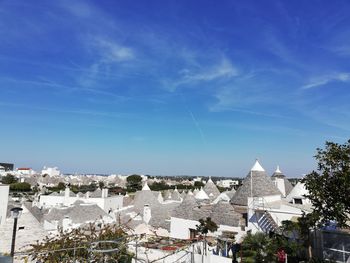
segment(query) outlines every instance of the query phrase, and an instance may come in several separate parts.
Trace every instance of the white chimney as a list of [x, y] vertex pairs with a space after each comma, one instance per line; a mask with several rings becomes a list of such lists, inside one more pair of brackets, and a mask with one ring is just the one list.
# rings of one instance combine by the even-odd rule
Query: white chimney
[[144, 206], [143, 217], [143, 221], [147, 224], [148, 224], [151, 218], [151, 209], [148, 204], [145, 204]]
[[63, 231], [65, 231], [69, 229], [72, 222], [72, 220], [68, 217], [70, 216], [65, 216], [65, 217], [62, 221], [62, 225]]
[[70, 205], [69, 204], [70, 191], [69, 187], [67, 187], [65, 188], [64, 197], [64, 205], [66, 206]]
[[159, 203], [163, 203], [164, 200], [162, 195], [160, 191], [159, 190], [158, 198], [157, 198], [159, 202]]
[[65, 198], [69, 198], [70, 194], [70, 190], [69, 187], [66, 187], [65, 190]]
[[107, 198], [108, 196], [108, 190], [109, 189], [105, 188], [103, 190], [102, 188], [102, 193], [101, 197], [103, 198]]

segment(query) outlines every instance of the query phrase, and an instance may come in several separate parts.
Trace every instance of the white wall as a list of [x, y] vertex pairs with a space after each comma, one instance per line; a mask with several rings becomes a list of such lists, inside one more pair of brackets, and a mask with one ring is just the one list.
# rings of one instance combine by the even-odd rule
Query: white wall
[[298, 208], [286, 205], [282, 205], [281, 204], [280, 209], [272, 209], [269, 211], [271, 215], [275, 221], [278, 225], [279, 226], [281, 226], [282, 221], [286, 220], [290, 220], [294, 217], [298, 217], [302, 216], [302, 210]]
[[107, 213], [110, 209], [114, 210], [119, 209], [123, 207], [123, 196], [121, 195], [104, 198], [100, 198], [73, 197], [69, 197], [67, 198], [63, 196], [40, 195], [40, 202], [39, 200], [40, 207], [48, 208], [63, 205], [68, 206], [72, 205], [75, 201], [79, 200], [84, 202], [87, 203], [94, 203], [96, 204]]
[[[262, 203], [258, 207], [269, 212], [274, 220], [278, 226], [281, 226], [282, 221], [286, 220], [290, 220], [294, 217], [300, 217], [302, 214], [302, 210], [298, 208], [287, 205], [280, 203], [278, 207], [275, 206], [279, 203], [275, 203], [274, 205], [269, 205], [270, 202], [278, 201], [278, 196], [268, 196], [261, 199]], [[248, 229], [255, 233], [261, 231], [261, 230], [258, 224], [258, 220], [254, 209], [258, 208], [252, 205], [253, 203], [252, 198], [248, 197], [248, 204], [252, 204], [248, 208]], [[280, 195], [279, 198], [280, 200]]]
[[[170, 232], [170, 237], [172, 238], [185, 239], [189, 239], [190, 237], [190, 230], [188, 229], [196, 229], [196, 226], [199, 225], [199, 222], [194, 220], [183, 219], [174, 217], [171, 217]], [[240, 227], [236, 227], [224, 225], [218, 225], [218, 229], [217, 231], [213, 233], [209, 233], [208, 236], [217, 236], [222, 234], [222, 231], [227, 231], [236, 232], [238, 233], [235, 237], [237, 241], [240, 241], [243, 236], [245, 235], [245, 231], [242, 231]]]
[[2, 225], [4, 224], [6, 220], [7, 208], [8, 203], [9, 189], [9, 185], [1, 185], [0, 183], [0, 225]]
[[199, 223], [198, 221], [192, 220], [184, 219], [173, 217], [171, 217], [170, 232], [170, 237], [172, 238], [185, 239], [189, 239], [190, 237], [190, 230], [188, 229], [196, 229], [196, 225], [200, 224]]
[[237, 180], [225, 179], [227, 180], [220, 180], [217, 184], [217, 185], [228, 188], [239, 184], [239, 181]]
[[309, 194], [308, 190], [305, 188], [305, 184], [300, 182], [298, 182], [294, 187], [291, 192], [290, 192], [286, 198], [286, 200], [289, 202], [293, 202], [294, 200], [292, 199], [296, 198], [303, 199], [303, 204], [306, 204], [311, 202], [306, 198], [303, 196]]

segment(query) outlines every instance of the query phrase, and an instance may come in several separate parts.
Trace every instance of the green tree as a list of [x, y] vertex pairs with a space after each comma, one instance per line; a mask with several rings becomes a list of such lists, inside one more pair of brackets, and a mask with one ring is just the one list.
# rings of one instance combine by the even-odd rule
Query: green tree
[[199, 225], [196, 225], [196, 230], [203, 235], [204, 235], [204, 248], [206, 254], [207, 240], [207, 234], [210, 232], [215, 232], [218, 228], [217, 224], [213, 221], [212, 221], [210, 217], [205, 218], [207, 219], [199, 219]]
[[197, 188], [203, 187], [204, 185], [204, 183], [200, 181], [195, 181], [194, 183], [194, 187]]
[[149, 186], [152, 191], [161, 191], [171, 189], [172, 187], [167, 184], [163, 181], [163, 180], [159, 182], [155, 182], [153, 183]]
[[202, 234], [205, 235], [206, 235], [210, 232], [215, 232], [218, 228], [217, 224], [213, 221], [212, 221], [210, 217], [205, 218], [207, 219], [199, 219], [199, 225], [196, 225], [197, 231]]
[[10, 190], [13, 191], [21, 191], [25, 192], [27, 191], [31, 191], [31, 185], [29, 183], [25, 182], [21, 183], [21, 182], [17, 183], [14, 183], [10, 184]]
[[66, 187], [65, 183], [61, 182], [59, 182], [57, 186], [58, 189], [60, 190], [64, 190]]
[[313, 219], [312, 225], [322, 225], [327, 224], [330, 220], [335, 220], [339, 226], [344, 227], [349, 226], [348, 222], [350, 211], [350, 200], [349, 196], [350, 182], [350, 139], [344, 144], [340, 144], [326, 141], [325, 145], [325, 149], [317, 148], [317, 153], [314, 158], [318, 161], [317, 171], [313, 171], [305, 177], [302, 181], [309, 192], [307, 196], [311, 201], [314, 208], [312, 214], [308, 219]]
[[1, 180], [3, 184], [12, 184], [17, 182], [18, 181], [16, 177], [10, 174], [5, 175], [7, 176], [2, 177], [2, 180]]
[[133, 192], [138, 191], [136, 190], [141, 190], [142, 186], [142, 177], [139, 175], [134, 174], [129, 176], [128, 176], [126, 180], [127, 180], [127, 190]]

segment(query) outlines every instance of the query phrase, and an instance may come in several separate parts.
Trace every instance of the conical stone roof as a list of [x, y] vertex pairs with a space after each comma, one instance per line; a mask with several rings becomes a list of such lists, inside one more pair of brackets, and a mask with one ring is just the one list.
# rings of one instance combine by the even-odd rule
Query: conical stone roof
[[236, 191], [233, 187], [231, 190], [223, 192], [226, 194], [227, 194], [227, 196], [231, 199], [236, 193]]
[[196, 199], [203, 200], [209, 199], [209, 197], [206, 192], [205, 192], [203, 188], [201, 188], [201, 189], [195, 196]]
[[226, 202], [219, 202], [213, 206], [212, 211], [211, 218], [216, 224], [221, 225], [233, 226], [238, 227], [240, 222], [241, 219], [242, 221], [242, 215], [234, 210], [233, 206], [230, 203]]
[[279, 178], [284, 180], [285, 191], [285, 195], [288, 195], [291, 191], [293, 188], [292, 184], [289, 181], [286, 177], [281, 171], [279, 166], [278, 165], [275, 171], [271, 177], [273, 181], [275, 178]]
[[[231, 202], [232, 204], [239, 205], [248, 206], [248, 197], [261, 197], [275, 195], [281, 195], [280, 192], [257, 160], [256, 162], [246, 177], [243, 181], [242, 185], [238, 188], [234, 196], [232, 197]], [[252, 181], [252, 187], [250, 186]]]
[[182, 202], [177, 208], [178, 209], [174, 210], [172, 215], [175, 217], [181, 218], [185, 218], [187, 219], [191, 218], [193, 211], [194, 208], [198, 206], [198, 203], [193, 194], [187, 194]]
[[181, 200], [181, 196], [178, 190], [177, 191], [176, 187], [172, 194], [172, 200], [176, 200], [177, 201]]
[[293, 186], [287, 178], [283, 178], [284, 180], [285, 188], [286, 196], [292, 191], [293, 187]]
[[209, 179], [205, 185], [203, 189], [206, 192], [209, 197], [211, 193], [212, 195], [213, 193], [213, 197], [211, 198], [215, 198], [219, 196], [220, 194], [220, 192], [217, 187], [211, 179], [210, 177]]
[[272, 175], [273, 178], [277, 177], [278, 178], [284, 178], [285, 176], [281, 171], [278, 165], [275, 171]]
[[185, 190], [183, 190], [180, 195], [180, 196], [183, 200], [185, 198], [187, 194], [186, 194]]
[[149, 205], [151, 208], [154, 207], [160, 206], [160, 204], [157, 198], [158, 198], [158, 192], [154, 191], [151, 191], [146, 182], [146, 183], [142, 189], [141, 191], [137, 191], [135, 195], [134, 202], [134, 206], [135, 210], [139, 211], [143, 211], [144, 207], [145, 204]]

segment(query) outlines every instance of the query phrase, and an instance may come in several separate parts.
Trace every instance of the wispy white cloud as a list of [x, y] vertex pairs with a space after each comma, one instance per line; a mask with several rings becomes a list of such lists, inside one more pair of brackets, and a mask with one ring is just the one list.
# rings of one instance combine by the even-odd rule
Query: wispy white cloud
[[96, 80], [99, 76], [103, 75], [104, 78], [108, 78], [115, 75], [113, 74], [118, 71], [115, 69], [123, 66], [123, 64], [132, 61], [135, 57], [135, 53], [133, 49], [129, 47], [124, 46], [120, 44], [115, 40], [111, 40], [101, 36], [97, 37], [96, 36], [92, 38], [88, 37], [84, 37], [84, 42], [90, 52], [90, 55], [93, 59], [95, 61], [88, 66], [89, 70], [89, 74], [84, 74], [80, 76], [78, 81], [82, 86], [90, 88], [96, 84]]
[[[213, 63], [212, 61], [198, 62], [200, 61], [193, 62], [193, 56], [191, 62], [187, 67], [182, 68], [179, 72], [179, 77], [172, 79], [163, 79], [162, 81], [165, 88], [171, 91], [175, 90], [179, 87], [193, 87], [201, 83], [211, 82], [216, 81], [224, 80], [228, 80], [239, 75], [239, 71], [238, 70], [227, 57], [223, 57], [220, 59], [215, 61], [213, 65], [207, 65]], [[195, 65], [195, 67], [192, 66]]]
[[109, 40], [105, 38], [101, 37], [96, 37], [92, 43], [89, 44], [91, 44], [95, 47], [97, 52], [100, 54], [101, 57], [99, 62], [110, 63], [128, 61], [134, 59], [135, 57], [134, 50], [128, 47], [120, 45], [115, 41]]
[[349, 82], [350, 80], [350, 73], [346, 72], [337, 72], [339, 73], [334, 73], [323, 76], [317, 77], [312, 78], [309, 82], [303, 86], [302, 85], [302, 89], [308, 89], [320, 87], [325, 85], [329, 83], [334, 81], [343, 82]]
[[186, 71], [184, 72], [183, 81], [186, 82], [207, 81], [209, 81], [221, 78], [228, 78], [233, 77], [238, 75], [238, 70], [234, 67], [229, 59], [225, 57], [224, 57], [215, 65], [210, 67], [206, 67], [202, 68], [196, 72]]

